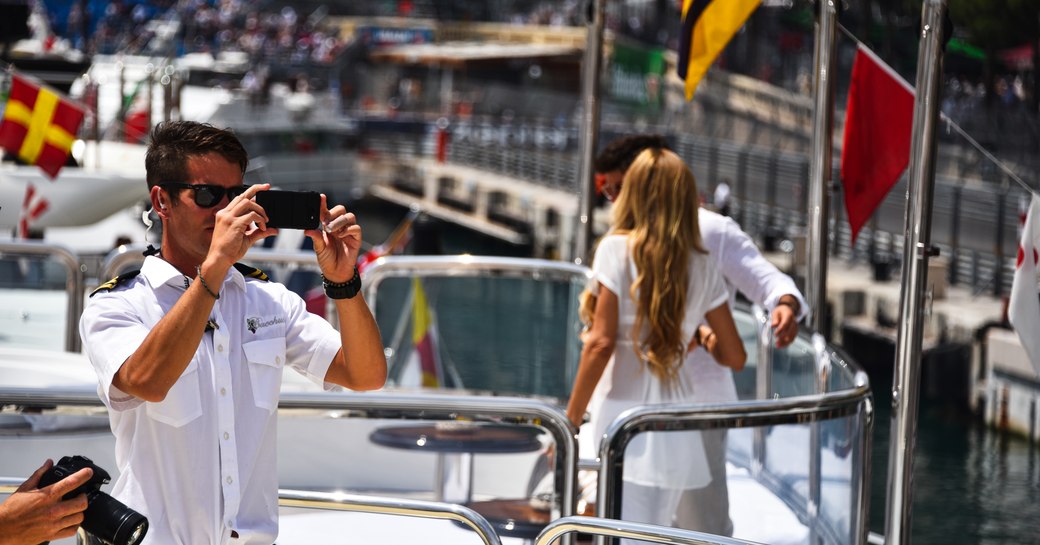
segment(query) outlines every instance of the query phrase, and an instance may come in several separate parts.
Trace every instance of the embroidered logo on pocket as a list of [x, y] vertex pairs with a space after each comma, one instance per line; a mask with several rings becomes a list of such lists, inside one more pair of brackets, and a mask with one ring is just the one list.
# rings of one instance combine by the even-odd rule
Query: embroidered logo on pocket
[[284, 324], [286, 319], [278, 317], [271, 318], [265, 321], [261, 321], [262, 319], [258, 317], [247, 317], [246, 322], [247, 328], [251, 333], [255, 334], [258, 329], [278, 324]]

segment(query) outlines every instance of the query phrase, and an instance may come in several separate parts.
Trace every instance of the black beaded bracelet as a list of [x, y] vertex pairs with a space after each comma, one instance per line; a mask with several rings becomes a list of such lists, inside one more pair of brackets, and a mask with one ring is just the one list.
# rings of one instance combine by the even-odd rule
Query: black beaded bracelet
[[322, 275], [323, 286], [326, 296], [332, 299], [349, 299], [354, 297], [359, 293], [362, 286], [359, 271], [355, 265], [353, 278], [349, 281], [340, 283], [332, 282], [327, 279]]

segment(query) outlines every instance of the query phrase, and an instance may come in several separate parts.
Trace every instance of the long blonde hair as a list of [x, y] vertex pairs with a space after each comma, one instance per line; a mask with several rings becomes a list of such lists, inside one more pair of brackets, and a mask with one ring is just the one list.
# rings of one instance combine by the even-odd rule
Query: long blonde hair
[[[636, 320], [631, 334], [637, 355], [648, 364], [650, 371], [663, 380], [674, 379], [682, 362], [687, 348], [682, 333], [687, 297], [689, 256], [691, 251], [706, 253], [700, 234], [698, 217], [699, 199], [695, 178], [690, 170], [674, 152], [659, 148], [648, 148], [637, 156], [625, 174], [621, 191], [613, 209], [613, 221], [609, 234], [623, 234], [628, 236], [630, 250], [636, 266], [637, 276], [631, 286], [629, 296], [637, 303]], [[580, 315], [590, 324], [595, 300], [588, 292], [582, 294]], [[645, 325], [646, 338], [638, 338]]]

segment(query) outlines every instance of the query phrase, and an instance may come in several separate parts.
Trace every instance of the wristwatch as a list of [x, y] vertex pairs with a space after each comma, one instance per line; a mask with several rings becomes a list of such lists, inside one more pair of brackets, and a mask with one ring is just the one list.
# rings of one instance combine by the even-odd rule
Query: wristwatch
[[332, 299], [349, 299], [355, 297], [361, 289], [362, 285], [360, 275], [355, 265], [353, 277], [349, 281], [340, 283], [331, 282], [322, 275], [323, 288], [326, 296]]

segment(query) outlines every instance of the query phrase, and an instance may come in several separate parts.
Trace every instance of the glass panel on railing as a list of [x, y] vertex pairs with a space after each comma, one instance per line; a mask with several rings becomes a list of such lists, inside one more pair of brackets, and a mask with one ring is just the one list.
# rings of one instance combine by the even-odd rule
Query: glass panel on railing
[[[809, 337], [798, 337], [793, 343], [782, 349], [772, 348], [770, 352], [772, 366], [769, 378], [771, 382], [768, 398], [774, 399], [848, 390], [856, 387], [854, 371], [843, 354], [836, 353], [829, 346], [826, 352], [829, 361], [826, 365], [825, 380], [822, 391], [817, 381], [818, 365], [816, 351]], [[758, 398], [757, 385], [760, 376], [758, 370], [760, 355], [757, 336], [758, 322], [745, 305], [737, 305], [733, 312], [734, 318], [747, 353], [747, 364], [743, 371], [733, 374], [740, 400], [750, 400]]]
[[0, 258], [0, 345], [24, 348], [34, 348], [60, 351], [66, 349], [64, 336], [68, 300], [67, 291], [67, 270], [62, 262], [37, 255], [5, 255]]
[[[793, 515], [802, 526], [777, 524], [777, 529], [787, 528], [787, 538], [802, 530], [806, 539], [782, 542], [805, 543], [811, 529], [808, 516], [814, 460], [812, 429], [815, 424], [819, 428], [818, 450], [819, 520], [814, 532], [825, 543], [840, 544], [855, 543], [853, 533], [858, 526], [860, 499], [864, 461], [862, 455], [864, 433], [857, 414], [811, 424], [792, 424], [732, 430], [728, 433], [728, 473], [730, 497], [742, 498], [740, 504], [730, 505], [735, 527], [740, 530], [741, 523], [775, 517], [777, 521], [789, 520], [786, 516]], [[754, 439], [756, 434], [765, 436], [764, 457], [760, 468], [754, 462]], [[765, 493], [783, 504], [783, 509], [766, 501], [753, 501], [757, 493]], [[744, 539], [769, 537], [733, 534]], [[777, 541], [758, 539], [772, 544]]]
[[413, 278], [388, 278], [379, 285], [376, 315], [389, 356], [391, 384], [408, 387], [426, 385], [509, 394], [548, 396], [558, 399], [566, 399], [575, 375], [580, 354], [580, 323], [577, 316], [578, 297], [584, 286], [583, 282], [509, 277], [484, 276], [480, 277], [424, 277], [418, 284]]
[[864, 480], [866, 462], [863, 458], [864, 442], [867, 432], [863, 430], [863, 419], [859, 414], [826, 421], [820, 424], [820, 458], [821, 464], [820, 487], [821, 500], [819, 514], [825, 526], [833, 530], [839, 543], [857, 543], [857, 537], [853, 534], [859, 526], [859, 521], [856, 517], [862, 516], [861, 493], [862, 487], [869, 486]]
[[[772, 366], [771, 386], [767, 397], [771, 399], [816, 394], [817, 390], [814, 368], [815, 357], [812, 345], [806, 339], [798, 338], [788, 347], [781, 349], [773, 348], [771, 352]], [[740, 400], [757, 399], [758, 366], [760, 357], [758, 341], [758, 323], [746, 307], [738, 306], [734, 311], [734, 317], [748, 356], [744, 371], [733, 374]]]

